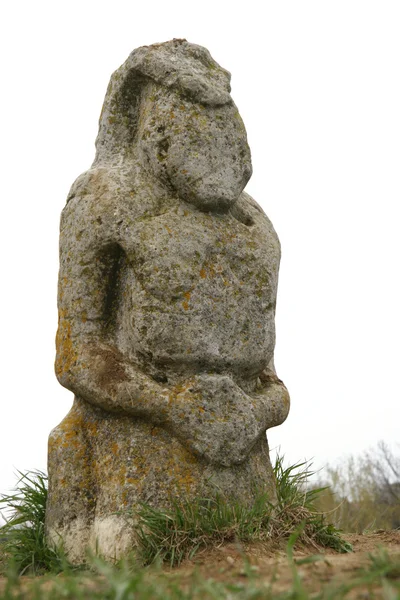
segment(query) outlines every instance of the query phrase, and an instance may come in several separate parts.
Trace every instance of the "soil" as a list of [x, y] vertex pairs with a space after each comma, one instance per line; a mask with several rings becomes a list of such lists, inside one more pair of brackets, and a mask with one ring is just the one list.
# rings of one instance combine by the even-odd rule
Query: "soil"
[[[231, 582], [244, 581], [252, 572], [257, 576], [257, 580], [272, 586], [272, 590], [277, 594], [289, 590], [293, 584], [293, 573], [287, 558], [286, 548], [278, 548], [272, 549], [256, 543], [244, 548], [231, 544], [197, 555], [195, 560], [183, 564], [177, 569], [171, 569], [170, 574], [179, 575], [179, 581], [189, 580], [194, 570], [194, 561], [200, 576], [218, 581]], [[326, 586], [336, 586], [346, 584], [358, 576], [360, 569], [367, 568], [370, 564], [369, 555], [378, 553], [380, 549], [385, 548], [390, 556], [400, 559], [400, 530], [392, 531], [378, 531], [365, 534], [348, 534], [341, 536], [353, 546], [353, 552], [340, 554], [332, 550], [318, 551], [314, 548], [295, 549], [294, 554], [295, 563], [303, 585], [308, 592], [317, 592]], [[367, 598], [371, 597], [365, 588], [358, 588], [350, 593], [346, 598]], [[301, 564], [303, 560], [312, 555], [315, 562]], [[400, 583], [400, 571], [396, 581]], [[377, 589], [377, 595], [372, 597], [381, 597]]]
[[[194, 559], [183, 563], [177, 568], [164, 568], [167, 577], [178, 581], [184, 589], [192, 580], [194, 572], [202, 579], [210, 579], [226, 583], [244, 583], [254, 574], [259, 584], [271, 585], [273, 591], [277, 594], [291, 589], [293, 582], [293, 572], [288, 560], [286, 548], [277, 546], [273, 547], [262, 544], [252, 544], [248, 546], [241, 546], [237, 544], [226, 544], [220, 547], [198, 553]], [[314, 548], [303, 547], [295, 549], [294, 555], [297, 571], [304, 587], [310, 593], [317, 592], [326, 587], [345, 585], [360, 576], [360, 568], [368, 570], [370, 563], [369, 557], [384, 548], [391, 557], [396, 557], [400, 562], [400, 530], [392, 531], [381, 530], [365, 534], [347, 534], [342, 537], [353, 546], [353, 553], [339, 554], [331, 550], [318, 551]], [[362, 585], [350, 591], [346, 598], [383, 598], [381, 587], [368, 588]], [[395, 574], [396, 585], [400, 585], [400, 571]], [[0, 578], [0, 595], [4, 585], [4, 579]], [[311, 562], [306, 563], [302, 561], [312, 556]], [[31, 578], [23, 577], [27, 585]]]

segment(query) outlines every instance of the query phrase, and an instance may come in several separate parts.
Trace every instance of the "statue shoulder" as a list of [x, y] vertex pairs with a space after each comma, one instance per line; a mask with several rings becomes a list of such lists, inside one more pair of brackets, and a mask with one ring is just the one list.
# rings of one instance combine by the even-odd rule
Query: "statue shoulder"
[[269, 236], [275, 238], [279, 244], [279, 239], [270, 219], [268, 217], [260, 205], [246, 192], [242, 192], [238, 200], [231, 211], [234, 216], [240, 221], [249, 226], [255, 225], [265, 230]]
[[118, 198], [115, 194], [111, 179], [107, 169], [96, 167], [82, 173], [73, 183], [68, 194], [66, 204], [61, 214], [60, 231], [70, 237], [90, 243], [96, 238], [100, 244], [106, 239], [116, 241], [116, 235], [118, 216]]

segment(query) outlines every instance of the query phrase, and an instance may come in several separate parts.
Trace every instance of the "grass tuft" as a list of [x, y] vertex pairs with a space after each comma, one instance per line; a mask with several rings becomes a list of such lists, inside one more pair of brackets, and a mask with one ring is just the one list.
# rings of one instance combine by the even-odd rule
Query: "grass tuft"
[[141, 557], [145, 565], [158, 560], [168, 562], [171, 566], [178, 565], [185, 559], [190, 558], [199, 550], [229, 542], [242, 542], [276, 540], [286, 540], [301, 528], [301, 532], [294, 539], [317, 548], [326, 547], [332, 548], [339, 552], [351, 552], [353, 547], [340, 536], [340, 531], [326, 521], [324, 515], [315, 512], [315, 501], [324, 488], [307, 490], [307, 481], [313, 474], [306, 462], [284, 468], [283, 457], [277, 456], [274, 469], [277, 486], [277, 502], [274, 506], [265, 494], [259, 494], [250, 508], [228, 500], [221, 496], [211, 499], [200, 499], [194, 502], [175, 503], [171, 511], [162, 511], [143, 504], [138, 514], [139, 519], [138, 530]]
[[277, 490], [277, 504], [271, 520], [271, 538], [287, 538], [299, 531], [299, 527], [304, 524], [301, 528], [301, 534], [294, 538], [317, 549], [321, 547], [329, 547], [341, 553], [352, 552], [352, 546], [342, 538], [340, 530], [326, 520], [326, 515], [317, 511], [318, 498], [326, 489], [326, 487], [312, 488], [308, 485], [309, 479], [316, 473], [311, 468], [311, 464], [307, 461], [297, 463], [288, 467], [284, 467], [284, 457], [277, 455], [274, 468]]
[[138, 534], [140, 545], [140, 556], [144, 564], [150, 564], [156, 561], [168, 562], [171, 566], [178, 565], [186, 558], [192, 558], [198, 550], [235, 541], [246, 542], [264, 537], [269, 537], [268, 526], [272, 508], [265, 494], [257, 497], [252, 507], [248, 508], [236, 503], [228, 502], [221, 496], [211, 499], [201, 499], [191, 502], [175, 503], [173, 509], [169, 511], [162, 511], [143, 504], [138, 513]]
[[47, 475], [40, 471], [30, 471], [24, 474], [18, 471], [19, 477], [14, 493], [0, 496], [0, 507], [3, 511], [2, 515], [7, 523], [0, 528], [1, 551], [19, 574], [30, 573], [35, 574], [46, 571], [59, 572], [67, 567], [66, 559], [61, 550], [56, 550], [49, 547], [46, 541], [45, 530], [45, 513], [47, 498]]
[[370, 554], [369, 557], [370, 564], [365, 573], [372, 573], [388, 579], [400, 580], [400, 554], [390, 556], [385, 548], [381, 548], [374, 554]]

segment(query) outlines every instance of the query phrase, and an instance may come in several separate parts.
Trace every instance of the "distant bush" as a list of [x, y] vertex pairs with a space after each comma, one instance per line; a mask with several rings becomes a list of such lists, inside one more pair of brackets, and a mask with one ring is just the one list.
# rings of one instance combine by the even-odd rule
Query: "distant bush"
[[[367, 451], [357, 457], [351, 456], [346, 458], [334, 466], [328, 465], [324, 472], [323, 485], [330, 486], [316, 498], [318, 509], [329, 514], [329, 519], [335, 526], [344, 531], [360, 533], [367, 530], [386, 529], [395, 529], [400, 528], [400, 451], [396, 454], [384, 442], [380, 442], [374, 450]], [[322, 485], [319, 481], [318, 488]]]

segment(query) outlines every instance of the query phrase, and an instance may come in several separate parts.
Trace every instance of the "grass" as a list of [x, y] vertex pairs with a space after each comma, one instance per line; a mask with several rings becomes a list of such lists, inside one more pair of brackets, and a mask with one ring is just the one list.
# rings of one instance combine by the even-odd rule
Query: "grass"
[[[185, 558], [192, 558], [197, 551], [228, 542], [240, 542], [265, 541], [287, 539], [301, 525], [300, 541], [318, 549], [320, 546], [333, 548], [339, 552], [351, 552], [351, 546], [344, 541], [337, 529], [325, 521], [324, 515], [315, 512], [315, 501], [324, 488], [307, 490], [307, 482], [313, 473], [306, 462], [284, 467], [283, 457], [278, 456], [274, 467], [277, 489], [277, 501], [273, 506], [265, 494], [258, 494], [252, 506], [246, 507], [236, 502], [229, 502], [221, 496], [176, 504], [171, 511], [163, 511], [143, 504], [137, 514], [139, 546], [138, 559], [145, 565], [159, 561], [168, 563], [172, 566], [179, 565]], [[0, 498], [0, 508], [5, 507], [7, 523], [0, 530], [0, 535], [4, 540], [2, 544], [3, 553], [9, 556], [19, 573], [61, 572], [68, 566], [61, 549], [55, 550], [47, 545], [45, 534], [45, 510], [47, 498], [47, 477], [42, 471], [20, 474], [15, 493]]]
[[321, 512], [329, 512], [331, 521], [338, 527], [347, 532], [362, 533], [366, 531], [381, 529], [392, 530], [400, 527], [400, 447], [392, 449], [382, 441], [375, 447], [356, 455], [345, 456], [334, 464], [326, 466], [321, 476], [328, 486], [324, 492], [318, 496], [318, 507]]
[[[88, 557], [86, 571], [75, 571], [67, 562], [61, 551], [55, 551], [46, 545], [44, 520], [47, 492], [47, 476], [40, 472], [21, 473], [16, 492], [0, 498], [0, 508], [7, 519], [6, 525], [0, 529], [0, 559], [7, 574], [6, 585], [0, 593], [1, 600], [38, 599], [49, 600], [63, 598], [81, 600], [95, 600], [174, 599], [205, 598], [242, 600], [275, 598], [298, 599], [309, 598], [299, 571], [299, 565], [320, 560], [320, 555], [316, 554], [301, 561], [294, 560], [293, 547], [299, 543], [310, 545], [320, 552], [322, 547], [329, 547], [341, 552], [348, 552], [352, 549], [342, 538], [339, 531], [327, 522], [323, 515], [315, 512], [315, 504], [321, 490], [307, 489], [307, 482], [312, 473], [306, 462], [285, 468], [282, 457], [278, 457], [275, 464], [275, 473], [277, 484], [277, 501], [273, 507], [265, 495], [259, 494], [251, 508], [227, 501], [221, 497], [177, 505], [170, 511], [160, 511], [143, 504], [139, 512], [138, 527], [140, 546], [137, 555], [116, 565], [110, 565], [98, 557]], [[205, 578], [195, 571], [183, 579], [177, 572], [167, 573], [162, 568], [163, 562], [174, 567], [200, 550], [207, 550], [228, 542], [235, 542], [239, 547], [255, 541], [270, 543], [272, 539], [286, 543], [287, 558], [292, 574], [292, 584], [285, 593], [273, 594], [273, 582], [261, 578], [246, 561], [243, 553], [245, 568], [243, 573], [229, 582]], [[388, 598], [399, 598], [400, 590], [396, 587], [400, 563], [383, 552], [371, 556], [369, 569], [358, 574], [354, 581], [318, 595], [313, 594], [313, 598], [344, 598], [349, 591], [358, 587], [379, 585], [386, 588]], [[20, 578], [21, 574], [30, 575], [30, 579]], [[42, 578], [31, 576], [46, 573]]]
[[288, 537], [298, 530], [299, 525], [304, 525], [301, 530], [300, 541], [315, 547], [327, 547], [342, 553], [351, 552], [353, 547], [340, 536], [340, 530], [327, 521], [325, 513], [319, 513], [316, 508], [319, 496], [325, 491], [326, 487], [316, 488], [308, 487], [308, 481], [315, 473], [310, 469], [311, 465], [307, 462], [301, 462], [288, 467], [284, 467], [284, 457], [277, 456], [274, 467], [274, 471], [277, 488], [277, 505], [271, 521], [271, 536], [276, 537]]
[[380, 548], [376, 554], [370, 554], [370, 562], [369, 569], [365, 572], [370, 573], [392, 580], [400, 579], [400, 554], [395, 556], [390, 556], [385, 548]]
[[200, 573], [195, 571], [188, 577], [175, 572], [165, 574], [159, 566], [155, 567], [139, 568], [134, 563], [124, 562], [117, 567], [109, 564], [98, 558], [93, 558], [91, 562], [91, 571], [74, 573], [67, 571], [61, 576], [52, 575], [28, 581], [11, 574], [3, 591], [2, 600], [103, 600], [234, 600], [340, 600], [351, 597], [364, 598], [384, 598], [390, 600], [398, 600], [400, 596], [400, 557], [391, 557], [383, 550], [371, 555], [367, 566], [354, 572], [345, 583], [337, 582], [330, 582], [313, 591], [308, 589], [309, 583], [303, 576], [299, 568], [299, 563], [316, 562], [324, 558], [317, 555], [298, 561], [294, 558], [293, 549], [302, 532], [301, 527], [290, 536], [287, 545], [287, 557], [292, 573], [292, 580], [284, 591], [274, 589], [274, 575], [263, 577], [247, 563], [240, 576], [230, 577], [230, 581], [202, 577]]
[[7, 558], [14, 564], [20, 574], [27, 572], [38, 573], [46, 571], [59, 572], [65, 568], [66, 560], [61, 550], [55, 551], [47, 545], [45, 534], [45, 513], [47, 498], [47, 475], [39, 470], [35, 472], [19, 473], [19, 478], [14, 494], [4, 495], [0, 498], [0, 512], [3, 507], [2, 515], [6, 519], [6, 523], [0, 530], [0, 559], [2, 557], [3, 569]]
[[285, 468], [282, 457], [277, 457], [274, 469], [277, 485], [277, 504], [273, 507], [265, 494], [259, 494], [250, 508], [225, 500], [221, 495], [213, 499], [200, 499], [196, 501], [175, 504], [173, 510], [161, 511], [144, 504], [138, 512], [139, 522], [138, 530], [140, 543], [140, 556], [144, 564], [150, 564], [157, 560], [168, 563], [172, 566], [179, 565], [184, 559], [191, 558], [199, 550], [229, 542], [246, 542], [279, 540], [286, 539], [301, 526], [300, 542], [316, 547], [330, 547], [339, 552], [350, 552], [353, 548], [340, 536], [340, 532], [332, 525], [325, 522], [324, 515], [316, 513], [314, 505], [318, 494], [323, 490], [307, 490], [306, 485], [309, 478], [313, 473], [309, 470], [308, 463], [301, 463]]

